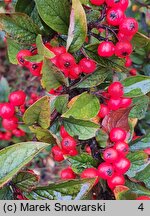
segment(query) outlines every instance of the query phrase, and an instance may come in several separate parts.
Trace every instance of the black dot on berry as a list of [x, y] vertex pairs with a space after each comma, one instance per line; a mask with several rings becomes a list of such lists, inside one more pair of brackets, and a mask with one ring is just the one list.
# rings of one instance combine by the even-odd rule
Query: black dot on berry
[[128, 56], [128, 53], [126, 52], [124, 52], [123, 51], [122, 56]]
[[108, 176], [112, 176], [112, 171], [113, 170], [109, 169], [107, 171]]
[[116, 13], [112, 12], [110, 15], [110, 18], [113, 20], [115, 20], [117, 17]]
[[113, 2], [118, 3], [120, 2], [120, 0], [116, 0]]
[[64, 145], [67, 146], [69, 145], [69, 141], [65, 141]]
[[69, 62], [67, 62], [63, 65], [67, 68], [71, 66]]
[[22, 63], [26, 62], [25, 61], [22, 57], [18, 60]]
[[34, 70], [38, 68], [38, 65], [37, 64], [33, 64], [32, 66], [32, 70], [33, 68]]
[[129, 27], [131, 31], [132, 30], [136, 28], [135, 27], [134, 23], [130, 23]]

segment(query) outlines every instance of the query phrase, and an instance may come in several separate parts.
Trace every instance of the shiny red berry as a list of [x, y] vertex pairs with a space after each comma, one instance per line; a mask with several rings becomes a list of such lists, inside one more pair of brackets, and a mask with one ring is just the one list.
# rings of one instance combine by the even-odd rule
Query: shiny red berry
[[27, 50], [22, 50], [18, 52], [17, 57], [18, 63], [23, 66], [27, 66], [29, 62], [30, 61], [25, 60], [25, 57], [33, 56], [32, 55], [31, 51]]
[[7, 141], [11, 140], [12, 136], [12, 133], [10, 131], [6, 131], [3, 135], [3, 140]]
[[22, 130], [18, 129], [14, 129], [12, 132], [14, 136], [18, 137], [22, 137], [25, 136], [25, 132]]
[[102, 42], [98, 47], [98, 55], [104, 57], [112, 57], [110, 56], [114, 55], [115, 47], [113, 43], [111, 42]]
[[60, 162], [64, 160], [63, 152], [61, 148], [59, 146], [56, 146], [52, 147], [52, 151], [51, 149], [53, 157], [55, 161]]
[[108, 24], [114, 26], [118, 26], [122, 21], [124, 17], [124, 13], [123, 10], [122, 10], [119, 8], [112, 8], [108, 10], [106, 18]]
[[133, 36], [136, 32], [137, 34], [138, 28], [138, 22], [133, 18], [128, 17], [128, 18], [123, 19], [119, 27], [120, 32], [121, 32], [126, 35], [130, 35], [128, 36], [132, 35]]
[[84, 178], [82, 179], [87, 178], [96, 178], [94, 186], [95, 185], [99, 182], [99, 174], [97, 169], [95, 168], [88, 168], [84, 170], [81, 174], [81, 178]]
[[117, 160], [119, 156], [119, 155], [116, 149], [113, 148], [110, 148], [106, 149], [103, 153], [103, 158], [106, 162], [111, 163], [115, 162]]
[[69, 70], [76, 64], [75, 59], [70, 53], [66, 53], [62, 54], [58, 56], [58, 60], [59, 68], [62, 70]]
[[148, 148], [144, 150], [145, 153], [149, 155], [150, 155], [150, 148]]
[[126, 131], [121, 128], [117, 127], [119, 128], [115, 127], [117, 128], [113, 128], [110, 132], [110, 140], [113, 142], [124, 141], [126, 139], [126, 135], [127, 135]]
[[125, 184], [125, 179], [123, 175], [118, 174], [114, 174], [114, 175], [111, 179], [107, 180], [107, 185], [108, 183], [109, 188], [113, 190], [116, 186], [123, 185]]
[[76, 65], [72, 67], [69, 72], [69, 78], [74, 79], [78, 79], [80, 74], [82, 73], [81, 67], [77, 65]]
[[125, 67], [131, 67], [132, 63], [132, 61], [130, 57], [128, 55], [126, 58]]
[[11, 131], [17, 128], [18, 126], [18, 120], [15, 116], [13, 117], [12, 117], [8, 119], [3, 119], [2, 121], [2, 125], [6, 130], [10, 130]]
[[136, 200], [150, 200], [150, 196], [138, 196], [140, 197], [136, 198]]
[[42, 62], [38, 63], [33, 62], [29, 62], [28, 67], [28, 68], [30, 71], [32, 75], [37, 76], [41, 76], [41, 72], [43, 63]]
[[63, 138], [70, 136], [69, 135], [67, 131], [66, 131], [64, 126], [62, 125], [60, 128], [60, 136]]
[[121, 41], [117, 43], [115, 49], [115, 55], [121, 58], [124, 58], [128, 56], [132, 53], [132, 46], [130, 42], [126, 41]]
[[86, 145], [85, 150], [88, 154], [91, 154], [91, 149], [89, 145]]
[[67, 168], [62, 170], [60, 175], [61, 179], [66, 180], [71, 179], [75, 179], [76, 177], [75, 173], [73, 171], [70, 167]]
[[126, 10], [129, 4], [129, 0], [105, 0], [106, 3], [108, 7], [116, 7], [122, 9], [124, 12]]
[[99, 113], [98, 114], [99, 117], [102, 118], [103, 118], [108, 115], [110, 111], [107, 105], [101, 104]]
[[58, 56], [62, 54], [66, 53], [66, 48], [62, 46], [60, 47], [52, 47], [51, 50], [56, 56]]
[[121, 108], [125, 108], [129, 107], [132, 103], [132, 99], [131, 98], [123, 97], [122, 99], [121, 97], [121, 102], [120, 106]]
[[133, 37], [133, 35], [126, 35], [119, 31], [117, 35], [118, 40], [121, 41], [131, 41]]
[[114, 146], [115, 150], [116, 149], [120, 156], [126, 156], [128, 154], [129, 150], [129, 146], [126, 142], [120, 141], [118, 142], [116, 142]]
[[68, 155], [73, 157], [77, 155], [78, 155], [78, 153], [77, 149], [73, 149], [69, 151], [68, 151], [67, 155], [68, 153]]
[[13, 92], [9, 95], [9, 99], [10, 103], [14, 106], [20, 106], [24, 104], [25, 103], [26, 95], [24, 92], [25, 91], [19, 90], [14, 92]]
[[91, 59], [85, 58], [83, 58], [79, 63], [79, 65], [83, 73], [89, 74], [94, 72], [96, 69], [96, 62]]
[[99, 6], [103, 4], [104, 4], [105, 0], [90, 0], [91, 4], [98, 6]]
[[112, 177], [114, 173], [114, 169], [112, 165], [106, 162], [101, 163], [98, 167], [98, 169], [99, 177], [101, 177], [103, 179], [108, 179]]
[[64, 138], [63, 139], [61, 143], [63, 149], [69, 151], [75, 149], [77, 144], [75, 139], [73, 137], [69, 136], [68, 136]]
[[3, 118], [8, 119], [12, 117], [13, 117], [14, 113], [15, 113], [15, 109], [13, 105], [9, 103], [3, 103], [2, 105], [1, 103], [0, 110], [0, 116]]
[[121, 102], [121, 98], [115, 99], [111, 98], [110, 100], [109, 98], [108, 105], [107, 103], [109, 110], [114, 110], [114, 111], [119, 109], [120, 107]]
[[136, 76], [137, 74], [137, 70], [134, 68], [133, 68], [129, 71], [132, 76]]
[[129, 169], [131, 165], [131, 164], [130, 160], [124, 157], [120, 157], [119, 159], [115, 161], [113, 165], [114, 165], [114, 169], [117, 173], [121, 174], [125, 174]]
[[108, 88], [108, 92], [111, 98], [116, 99], [117, 99], [123, 96], [124, 92], [124, 90], [122, 89], [124, 89], [123, 85], [119, 82], [113, 82]]

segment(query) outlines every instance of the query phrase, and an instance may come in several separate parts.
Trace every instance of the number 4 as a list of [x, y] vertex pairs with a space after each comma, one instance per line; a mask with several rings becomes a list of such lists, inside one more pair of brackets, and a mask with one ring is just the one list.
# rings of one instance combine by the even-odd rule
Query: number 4
[[138, 208], [139, 210], [143, 211], [144, 209], [143, 203], [141, 203]]

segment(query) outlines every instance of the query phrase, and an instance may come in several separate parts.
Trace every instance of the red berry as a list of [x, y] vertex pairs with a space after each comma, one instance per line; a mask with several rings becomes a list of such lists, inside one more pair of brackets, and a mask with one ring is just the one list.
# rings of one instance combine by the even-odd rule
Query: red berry
[[91, 154], [91, 150], [90, 146], [87, 145], [85, 148], [85, 151], [89, 154]]
[[53, 147], [52, 148], [52, 154], [55, 161], [60, 162], [64, 160], [63, 152], [61, 148], [59, 146], [55, 146]]
[[3, 119], [2, 121], [2, 125], [6, 130], [10, 130], [11, 131], [17, 128], [18, 126], [18, 120], [15, 116], [13, 117], [12, 117], [8, 119]]
[[126, 58], [125, 67], [130, 67], [132, 65], [132, 61], [130, 57], [128, 55]]
[[56, 56], [58, 56], [62, 54], [66, 53], [66, 48], [62, 46], [60, 47], [52, 47], [51, 50]]
[[106, 162], [101, 163], [98, 167], [98, 169], [99, 177], [100, 177], [104, 179], [108, 179], [112, 177], [114, 173], [114, 169], [112, 165]]
[[63, 149], [69, 151], [75, 149], [77, 144], [75, 140], [75, 139], [70, 136], [68, 136], [64, 138], [61, 143]]
[[137, 200], [150, 200], [150, 197], [148, 196], [139, 196], [139, 197], [135, 199]]
[[116, 99], [117, 99], [123, 96], [124, 93], [123, 88], [124, 88], [122, 84], [119, 82], [113, 82], [108, 88], [108, 92], [111, 98]]
[[111, 179], [107, 180], [107, 181], [109, 188], [113, 190], [116, 186], [120, 185], [124, 185], [125, 183], [125, 179], [123, 175], [115, 174]]
[[113, 142], [124, 141], [126, 139], [126, 135], [127, 135], [126, 131], [121, 128], [113, 128], [110, 132], [110, 140]]
[[7, 141], [11, 140], [12, 134], [10, 131], [8, 131], [4, 133], [3, 136], [3, 140]]
[[15, 106], [20, 106], [24, 104], [25, 103], [26, 95], [22, 90], [20, 90], [18, 91], [12, 92], [9, 96], [9, 100], [12, 105]]
[[67, 131], [66, 131], [64, 126], [62, 125], [60, 128], [60, 136], [63, 138], [70, 136], [69, 135]]
[[91, 4], [98, 6], [99, 6], [103, 4], [104, 4], [105, 0], [90, 0]]
[[111, 110], [118, 110], [120, 107], [121, 101], [120, 97], [119, 99], [115, 99], [111, 98], [108, 102], [108, 108]]
[[125, 11], [127, 9], [129, 2], [129, 0], [105, 0], [108, 7], [116, 7], [121, 9]]
[[103, 158], [106, 162], [111, 163], [115, 162], [118, 158], [118, 156], [119, 156], [117, 151], [113, 148], [110, 148], [106, 149], [103, 153]]
[[2, 105], [1, 103], [0, 110], [0, 116], [3, 118], [8, 119], [12, 117], [13, 117], [14, 113], [15, 113], [15, 109], [13, 105], [9, 103], [3, 103]]
[[117, 35], [119, 41], [131, 41], [133, 37], [132, 35], [126, 35], [119, 31]]
[[96, 69], [96, 65], [95, 61], [91, 60], [93, 59], [83, 58], [79, 63], [79, 65], [83, 73], [89, 74], [94, 72]]
[[28, 68], [30, 71], [32, 75], [37, 76], [41, 76], [41, 72], [43, 63], [42, 62], [38, 63], [33, 62], [29, 62], [28, 67]]
[[136, 32], [137, 34], [138, 28], [138, 22], [133, 18], [129, 18], [131, 17], [127, 18], [126, 18], [123, 20], [122, 21], [119, 27], [120, 32], [122, 32], [124, 34], [129, 36], [131, 35], [133, 36]]
[[71, 179], [75, 179], [76, 177], [75, 173], [73, 171], [70, 167], [67, 168], [62, 170], [60, 175], [61, 179], [66, 180]]
[[122, 21], [124, 17], [124, 12], [119, 8], [112, 8], [107, 12], [107, 16], [106, 19], [108, 24], [114, 26], [118, 26]]
[[132, 76], [136, 76], [137, 74], [137, 70], [134, 68], [133, 68], [129, 71]]
[[74, 79], [78, 79], [80, 74], [82, 73], [81, 67], [77, 65], [76, 65], [72, 67], [69, 72], [69, 78]]
[[119, 154], [119, 155], [124, 156], [126, 156], [127, 155], [129, 151], [129, 147], [127, 143], [122, 141], [118, 141], [120, 142], [116, 142], [114, 146], [114, 147], [117, 151]]
[[32, 55], [31, 51], [27, 50], [22, 50], [18, 52], [17, 57], [18, 63], [23, 66], [27, 66], [29, 62], [30, 61], [25, 60], [25, 57], [32, 56]]
[[132, 53], [132, 46], [130, 42], [126, 41], [121, 41], [117, 43], [115, 49], [115, 55], [121, 58], [124, 58], [128, 56]]
[[98, 116], [101, 118], [105, 118], [104, 117], [109, 114], [110, 110], [109, 110], [108, 106], [107, 106], [103, 104], [101, 104], [99, 114], [98, 112]]
[[115, 47], [113, 43], [111, 42], [102, 42], [98, 47], [98, 55], [104, 57], [112, 57], [110, 56], [114, 55]]
[[125, 174], [129, 169], [131, 165], [131, 164], [130, 160], [124, 157], [120, 157], [119, 159], [115, 161], [113, 165], [114, 165], [114, 169], [117, 173], [121, 174]]
[[16, 129], [12, 131], [13, 135], [17, 137], [21, 137], [25, 136], [25, 132], [19, 129]]
[[99, 174], [97, 169], [95, 168], [88, 168], [84, 170], [81, 174], [81, 178], [84, 178], [82, 179], [87, 178], [96, 178], [94, 186], [95, 185], [99, 182]]
[[130, 106], [132, 102], [132, 99], [130, 98], [123, 97], [122, 99], [121, 97], [121, 102], [120, 107], [122, 108], [126, 108]]
[[59, 68], [62, 70], [70, 70], [76, 63], [74, 57], [69, 53], [63, 53], [65, 54], [60, 54], [62, 55], [58, 56], [58, 60]]
[[67, 154], [73, 157], [74, 156], [78, 155], [78, 153], [77, 149], [74, 149], [70, 150]]

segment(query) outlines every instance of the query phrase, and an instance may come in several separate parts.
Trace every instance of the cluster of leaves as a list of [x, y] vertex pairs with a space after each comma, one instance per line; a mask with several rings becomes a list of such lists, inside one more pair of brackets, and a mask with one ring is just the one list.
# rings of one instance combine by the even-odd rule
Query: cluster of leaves
[[[132, 164], [130, 170], [126, 173], [127, 177], [126, 186], [116, 188], [114, 192], [116, 199], [134, 199], [140, 195], [146, 195], [150, 196], [150, 168], [148, 155], [143, 150], [150, 147], [150, 132], [135, 141], [132, 140], [137, 121], [145, 117], [149, 102], [150, 82], [149, 74], [143, 75], [143, 66], [136, 77], [128, 77], [128, 71], [124, 66], [124, 61], [114, 57], [108, 59], [102, 58], [97, 55], [97, 47], [100, 42], [91, 35], [88, 45], [85, 41], [88, 31], [88, 25], [92, 22], [97, 20], [99, 16], [99, 9], [89, 3], [89, 0], [72, 0], [72, 4], [67, 0], [60, 1], [58, 0], [19, 0], [15, 2], [15, 12], [10, 14], [0, 14], [0, 29], [6, 33], [7, 39], [9, 61], [14, 64], [17, 64], [16, 54], [19, 50], [28, 48], [30, 45], [36, 43], [38, 50], [38, 55], [29, 61], [35, 61], [44, 60], [41, 83], [43, 88], [48, 92], [53, 88], [56, 89], [63, 84], [63, 93], [55, 98], [47, 94], [27, 109], [23, 117], [24, 123], [36, 137], [37, 142], [24, 142], [15, 144], [0, 151], [0, 187], [4, 187], [0, 190], [0, 199], [14, 199], [16, 190], [20, 190], [23, 195], [29, 199], [63, 199], [67, 200], [76, 199], [83, 199], [88, 195], [92, 188], [94, 183], [94, 179], [76, 180], [51, 184], [44, 187], [39, 186], [39, 182], [36, 175], [27, 171], [19, 171], [27, 164], [40, 152], [51, 145], [60, 145], [59, 127], [63, 124], [68, 133], [79, 140], [82, 144], [87, 143], [92, 144], [96, 139], [96, 147], [91, 145], [92, 151], [92, 156], [82, 152], [77, 156], [67, 158], [74, 172], [78, 174], [86, 168], [97, 166], [97, 158], [94, 153], [94, 148], [106, 148], [108, 136], [103, 129], [109, 132], [114, 127], [120, 127], [130, 131], [129, 143], [131, 151], [128, 156]], [[61, 74], [59, 70], [50, 63], [47, 59], [52, 57], [52, 53], [45, 48], [43, 41], [50, 41], [53, 46], [62, 45], [66, 46], [68, 51], [74, 55], [77, 60], [81, 58], [84, 52], [89, 57], [96, 61], [98, 66], [96, 71], [92, 74], [83, 77], [75, 83], [68, 80]], [[111, 113], [102, 123], [101, 127], [95, 120], [99, 110], [101, 99], [97, 97], [95, 93], [105, 89], [112, 81], [115, 76], [124, 86], [125, 95], [133, 98], [133, 109], [122, 109]], [[150, 40], [143, 34], [137, 33], [133, 39], [134, 51], [132, 57], [133, 62], [138, 68], [139, 58], [142, 62], [143, 55], [143, 65], [147, 61], [150, 48]], [[8, 94], [8, 86], [1, 78], [0, 91], [1, 98]], [[86, 11], [85, 5], [91, 6], [91, 10]]]

